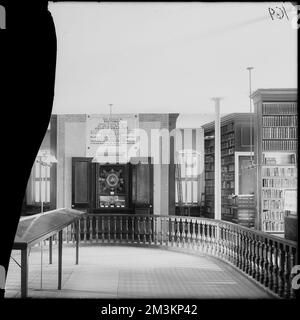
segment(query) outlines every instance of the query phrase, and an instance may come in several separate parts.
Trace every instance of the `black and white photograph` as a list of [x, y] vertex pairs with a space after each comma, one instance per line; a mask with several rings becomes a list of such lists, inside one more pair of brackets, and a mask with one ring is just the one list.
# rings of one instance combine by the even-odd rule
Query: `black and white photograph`
[[[12, 57], [9, 79], [14, 92], [3, 105], [11, 114], [5, 120], [11, 128], [5, 131], [8, 143], [4, 156], [6, 162], [1, 169], [10, 173], [7, 182], [3, 181], [3, 228], [12, 232], [7, 237], [1, 236], [0, 287], [3, 301], [32, 300], [99, 299], [98, 316], [131, 317], [143, 316], [180, 315], [185, 318], [202, 313], [197, 305], [184, 300], [297, 300], [300, 275], [298, 244], [298, 103], [298, 4], [294, 2], [158, 2], [46, 1], [39, 9], [34, 2], [24, 0], [19, 11], [21, 26], [17, 35], [14, 25], [17, 19], [7, 3], [0, 4], [0, 34], [8, 45], [14, 42], [15, 52], [2, 51]], [[141, 311], [133, 302], [144, 299], [184, 299], [182, 304], [149, 304]], [[131, 300], [131, 307], [118, 308], [114, 301]], [[12, 131], [18, 132], [16, 139], [9, 136]]]

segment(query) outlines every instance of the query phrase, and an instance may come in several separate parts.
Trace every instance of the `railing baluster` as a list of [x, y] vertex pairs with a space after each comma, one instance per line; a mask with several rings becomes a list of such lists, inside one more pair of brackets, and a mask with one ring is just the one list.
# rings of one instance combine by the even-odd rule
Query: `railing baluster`
[[201, 241], [201, 252], [203, 252], [204, 254], [205, 250], [205, 231], [204, 227], [205, 229], [204, 221], [201, 221], [201, 226], [200, 224], [201, 232], [201, 237], [200, 235]]
[[239, 269], [242, 269], [242, 236], [241, 231], [242, 230], [238, 229], [237, 234], [237, 265]]
[[243, 231], [245, 230], [241, 231], [240, 235], [241, 237], [240, 236], [241, 244], [241, 250], [240, 254], [241, 258], [241, 270], [244, 271], [245, 271], [246, 268], [245, 257], [246, 244], [245, 239], [245, 231]]
[[253, 273], [253, 240], [251, 235], [248, 231], [247, 233], [248, 235], [248, 262], [249, 260], [248, 265], [248, 273], [251, 277]]
[[227, 255], [226, 253], [228, 262], [231, 262], [232, 255], [231, 250], [231, 243], [230, 234], [231, 236], [230, 231], [230, 227], [228, 224], [226, 227], [226, 239]]
[[154, 217], [154, 240], [156, 247], [158, 244], [158, 226], [157, 228], [158, 224], [158, 217], [156, 217], [158, 216]]
[[273, 245], [273, 290], [276, 294], [278, 291], [278, 242], [275, 242], [274, 240]]
[[284, 251], [284, 268], [283, 272], [284, 280], [284, 290], [283, 295], [285, 298], [289, 298], [289, 284], [290, 276], [288, 258], [288, 252], [287, 247], [289, 246], [284, 246], [285, 250]]
[[192, 248], [195, 249], [196, 249], [196, 228], [195, 230], [196, 224], [196, 220], [194, 219], [190, 220], [192, 221]]
[[273, 290], [273, 241], [271, 240], [269, 240], [269, 283], [268, 287], [272, 290]]
[[119, 242], [122, 243], [123, 241], [123, 220], [121, 215], [119, 218], [120, 231], [119, 233], [120, 237]]
[[196, 242], [197, 250], [200, 250], [201, 240], [201, 233], [200, 226], [201, 226], [200, 224], [201, 220], [197, 220], [197, 227]]
[[278, 266], [279, 266], [278, 273], [278, 293], [280, 297], [283, 297], [284, 295], [284, 253], [283, 244], [279, 244], [278, 255], [279, 259]]
[[236, 230], [234, 226], [232, 226], [232, 241], [233, 259], [233, 263], [236, 267], [237, 265], [237, 237]]
[[175, 230], [174, 225], [175, 223], [173, 219], [171, 219], [171, 243], [172, 247], [174, 246], [175, 236]]
[[295, 263], [295, 256], [293, 250], [291, 246], [289, 246], [289, 251], [290, 263], [289, 272], [290, 276], [289, 281], [288, 279], [290, 286], [289, 284], [290, 290], [290, 298], [295, 298], [295, 292], [293, 288], [292, 287], [291, 282], [292, 280], [291, 275], [291, 271]]
[[146, 217], [143, 217], [143, 244], [146, 244]]
[[265, 262], [264, 265], [264, 284], [267, 288], [269, 285], [269, 248], [268, 239], [265, 239], [264, 245], [265, 243], [264, 250], [264, 258]]
[[176, 224], [176, 246], [179, 247], [180, 247], [180, 236], [181, 238], [180, 229], [180, 219], [175, 218]]
[[137, 239], [139, 245], [140, 243], [140, 218], [141, 217], [137, 216]]
[[101, 219], [101, 235], [102, 243], [105, 243], [105, 216], [102, 216]]
[[129, 236], [128, 221], [129, 217], [127, 215], [125, 218], [125, 238], [127, 244], [128, 242]]
[[97, 216], [99, 215], [95, 216], [95, 238], [97, 244], [99, 240], [99, 216]]
[[89, 228], [90, 226], [89, 231], [90, 243], [92, 243], [93, 239], [93, 216], [89, 216]]
[[161, 230], [161, 245], [164, 245], [164, 239], [165, 241], [164, 236], [164, 221], [165, 223], [164, 217], [161, 217], [161, 226], [160, 224]]
[[181, 220], [182, 224], [182, 247], [185, 248], [186, 246], [186, 221], [185, 223], [186, 219], [183, 219]]
[[218, 229], [217, 231], [218, 226], [215, 222], [213, 225], [214, 244], [214, 250], [213, 255], [217, 257], [218, 255]]
[[85, 215], [84, 219], [83, 234], [83, 240], [85, 244], [87, 240], [87, 219]]
[[116, 243], [117, 241], [117, 216], [114, 216], [113, 219], [113, 227], [114, 225], [113, 229], [113, 233], [114, 241], [112, 242]]
[[191, 246], [191, 238], [190, 227], [190, 223], [189, 219], [186, 219], [187, 231], [187, 248], [190, 248]]
[[225, 260], [225, 234], [224, 225], [222, 222], [220, 225], [220, 253], [221, 258]]
[[148, 224], [149, 240], [149, 245], [151, 245], [153, 240], [152, 237], [152, 228], [153, 220], [153, 216], [149, 216], [148, 219]]
[[265, 275], [266, 277], [265, 270], [265, 254], [264, 256], [265, 248], [265, 243], [263, 238], [261, 238], [260, 243], [260, 276], [259, 280], [261, 284], [264, 284], [265, 280]]
[[111, 233], [110, 222], [110, 218], [108, 215], [107, 220], [107, 238], [109, 244], [111, 241]]
[[133, 215], [131, 218], [132, 225], [131, 228], [131, 243], [134, 243], [135, 241], [135, 218]]
[[254, 279], [258, 281], [259, 281], [259, 271], [260, 273], [259, 266], [259, 245], [260, 245], [258, 237], [255, 234], [254, 239], [254, 268], [255, 272]]

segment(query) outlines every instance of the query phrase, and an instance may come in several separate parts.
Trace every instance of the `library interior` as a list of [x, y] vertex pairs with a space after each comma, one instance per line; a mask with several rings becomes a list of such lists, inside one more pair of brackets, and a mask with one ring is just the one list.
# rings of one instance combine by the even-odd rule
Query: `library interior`
[[[141, 297], [200, 297], [275, 297], [292, 298], [296, 295], [291, 280], [292, 269], [297, 263], [297, 176], [298, 136], [297, 89], [257, 89], [251, 96], [254, 108], [253, 112], [221, 115], [218, 100], [212, 119], [203, 124], [188, 129], [178, 125], [179, 113], [99, 114], [53, 114], [47, 131], [31, 172], [24, 198], [22, 211], [13, 251], [21, 250], [21, 291], [16, 282], [17, 272], [12, 261], [8, 272], [7, 295], [13, 296], [76, 297]], [[135, 260], [131, 277], [127, 269], [134, 254], [123, 246], [141, 246], [145, 250], [160, 248], [200, 253], [194, 271], [203, 268], [208, 271], [194, 276], [200, 281], [193, 283], [194, 275], [186, 279], [183, 291], [179, 271], [193, 268], [193, 262], [181, 265], [188, 260], [181, 258], [175, 263], [170, 251], [164, 251], [160, 258], [147, 260], [141, 250], [142, 259]], [[53, 291], [53, 260], [52, 249], [58, 252], [58, 291]], [[67, 246], [62, 254], [62, 243], [76, 244], [75, 261], [83, 266], [70, 267], [73, 254]], [[120, 291], [116, 290], [106, 277], [113, 277], [114, 268], [118, 268]], [[51, 289], [34, 291], [38, 277], [42, 289], [42, 270], [48, 270], [44, 280]], [[216, 269], [224, 279], [215, 280], [203, 291], [203, 281], [208, 283]], [[47, 246], [49, 264], [41, 263], [39, 276], [38, 265], [43, 256], [43, 246]], [[214, 281], [225, 283], [225, 287], [217, 293], [212, 291]], [[171, 283], [163, 272], [173, 273], [176, 281]], [[95, 244], [101, 245], [101, 257], [94, 252]], [[136, 287], [122, 287], [122, 283], [136, 283]], [[148, 284], [141, 285], [138, 274], [142, 275]], [[62, 273], [62, 256], [68, 270]], [[107, 281], [107, 296], [101, 291]], [[220, 260], [207, 260], [206, 256], [215, 257]], [[103, 271], [112, 260], [109, 271]], [[122, 261], [122, 252], [129, 260]], [[36, 253], [30, 249], [38, 245]], [[106, 245], [115, 245], [106, 251]], [[79, 246], [83, 257], [79, 259]], [[149, 273], [150, 266], [156, 270]], [[172, 260], [176, 267], [167, 262]], [[162, 265], [155, 269], [157, 262]]]

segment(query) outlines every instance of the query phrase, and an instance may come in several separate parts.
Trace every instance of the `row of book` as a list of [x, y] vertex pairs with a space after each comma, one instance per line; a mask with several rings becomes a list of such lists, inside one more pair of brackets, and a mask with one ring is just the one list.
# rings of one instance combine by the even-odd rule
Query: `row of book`
[[231, 208], [223, 207], [221, 209], [221, 213], [224, 214], [232, 214], [232, 212]]
[[214, 156], [210, 155], [206, 155], [205, 158], [205, 163], [210, 163], [215, 161]]
[[262, 106], [262, 113], [265, 114], [277, 114], [281, 115], [286, 114], [297, 114], [297, 103], [295, 102], [291, 102], [293, 103], [264, 103]]
[[205, 186], [205, 193], [206, 195], [210, 195], [214, 194], [214, 187], [211, 187]]
[[276, 221], [264, 221], [263, 224], [263, 231], [272, 232], [284, 232], [284, 222]]
[[262, 189], [262, 197], [265, 198], [284, 198], [284, 190], [280, 189]]
[[235, 170], [235, 168], [233, 164], [228, 164], [230, 165], [223, 165], [221, 169], [222, 171], [223, 172], [231, 172]]
[[234, 180], [234, 173], [222, 173], [222, 180]]
[[235, 145], [235, 143], [233, 139], [226, 141], [222, 143], [221, 144], [221, 149], [227, 148], [231, 147]]
[[227, 197], [231, 195], [232, 195], [233, 191], [228, 188], [226, 189], [222, 189], [221, 192], [221, 196], [223, 197]]
[[235, 187], [235, 185], [234, 181], [222, 181], [222, 187], [223, 189], [230, 188], [231, 188], [231, 189]]
[[207, 154], [212, 153], [214, 153], [215, 149], [215, 147], [213, 146], [209, 146], [211, 147], [207, 147], [205, 150], [206, 155]]
[[273, 167], [269, 168], [263, 167], [262, 170], [262, 176], [273, 177], [296, 177], [297, 175], [297, 171], [296, 167]]
[[262, 216], [263, 219], [266, 220], [276, 220], [283, 221], [284, 217], [285, 216], [284, 211], [272, 211], [266, 210], [268, 211], [263, 211]]
[[234, 142], [235, 134], [232, 132], [222, 135], [221, 139], [223, 140], [221, 141], [232, 140], [233, 140], [233, 144]]
[[278, 188], [297, 188], [297, 180], [296, 178], [284, 179], [272, 178], [274, 179], [263, 178], [262, 181], [262, 185], [263, 187]]
[[221, 127], [221, 134], [225, 134], [229, 132], [234, 130], [234, 123], [231, 123], [227, 125]]
[[287, 151], [292, 151], [296, 150], [297, 146], [297, 140], [280, 140], [276, 141], [272, 140], [263, 140], [262, 145], [263, 150], [266, 151], [276, 151], [280, 150]]
[[243, 207], [254, 207], [255, 205], [255, 200], [254, 196], [244, 196], [242, 197], [241, 196], [233, 198], [233, 204], [237, 206], [242, 208]]
[[221, 151], [221, 156], [224, 156], [234, 154], [234, 148], [232, 147], [233, 148], [229, 148]]
[[263, 126], [297, 126], [297, 115], [293, 115], [289, 116], [263, 116], [262, 121]]
[[214, 171], [214, 164], [212, 163], [206, 163], [205, 166], [205, 170], [208, 171]]
[[295, 127], [266, 127], [264, 128], [263, 129], [263, 139], [296, 139], [297, 137], [297, 128]]
[[214, 172], [212, 171], [210, 172], [206, 172], [205, 175], [205, 179], [214, 179]]
[[232, 157], [226, 157], [221, 159], [221, 164], [224, 165], [231, 164], [234, 160], [234, 155], [230, 156]]
[[211, 187], [214, 186], [214, 180], [207, 180], [206, 179], [205, 184], [207, 187]]
[[274, 210], [272, 209], [283, 210], [284, 208], [284, 203], [283, 199], [277, 200], [265, 200], [267, 199], [263, 200], [263, 204], [262, 206], [264, 210]]
[[289, 154], [285, 154], [285, 158], [286, 158], [284, 163], [281, 163], [280, 159], [277, 163], [277, 158], [273, 156], [270, 157], [268, 154], [263, 153], [262, 156], [262, 164], [267, 165], [276, 165], [287, 164], [291, 165], [296, 164], [296, 155], [295, 153]]

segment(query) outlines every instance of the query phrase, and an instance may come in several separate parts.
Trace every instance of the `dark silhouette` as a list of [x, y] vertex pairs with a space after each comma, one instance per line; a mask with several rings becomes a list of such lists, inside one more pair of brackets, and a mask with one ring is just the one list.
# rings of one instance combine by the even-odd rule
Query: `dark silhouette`
[[[16, 230], [21, 212], [22, 203], [31, 169], [40, 146], [47, 129], [51, 114], [54, 94], [56, 55], [56, 40], [55, 27], [50, 13], [47, 8], [48, 2], [44, 0], [15, 2], [11, 0], [3, 4], [6, 10], [6, 29], [1, 31], [0, 37], [1, 45], [1, 89], [1, 95], [2, 123], [8, 122], [8, 126], [2, 131], [2, 172], [6, 175], [2, 176], [2, 205], [0, 243], [0, 264], [7, 270]], [[1, 297], [4, 297], [4, 290], [1, 290]], [[2, 66], [5, 66], [4, 72]]]

